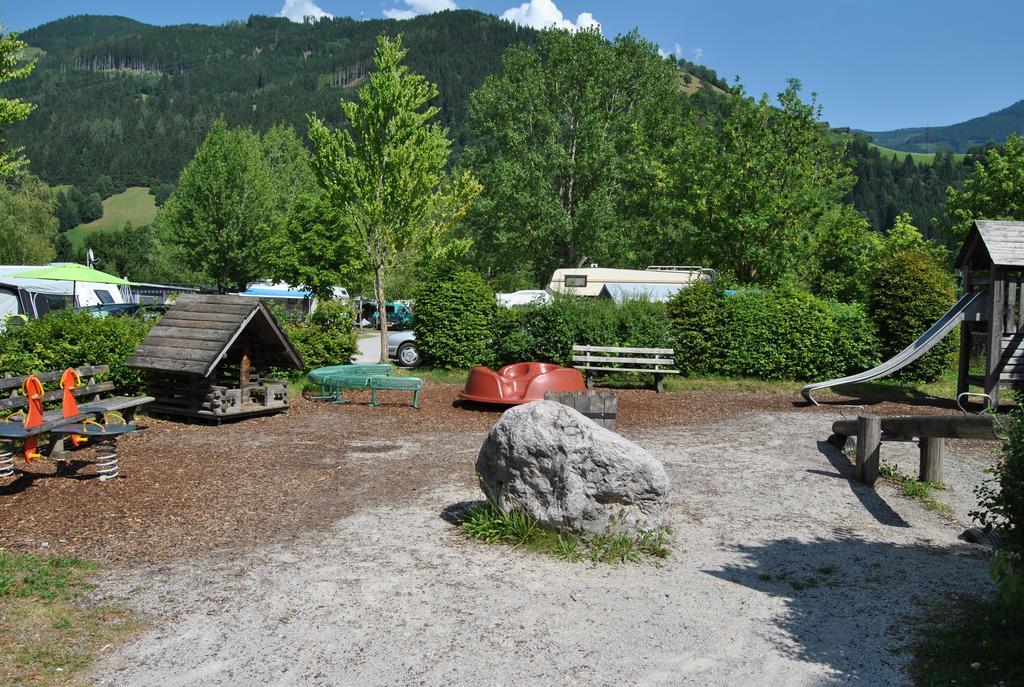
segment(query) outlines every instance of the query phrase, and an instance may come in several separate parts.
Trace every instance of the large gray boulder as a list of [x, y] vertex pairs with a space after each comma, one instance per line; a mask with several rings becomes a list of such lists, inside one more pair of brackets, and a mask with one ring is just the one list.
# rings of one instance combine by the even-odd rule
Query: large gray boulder
[[476, 467], [484, 489], [500, 508], [522, 512], [549, 526], [586, 535], [620, 531], [633, 534], [661, 526], [671, 484], [663, 466], [645, 450], [614, 432], [601, 427], [575, 410], [553, 401], [537, 401], [518, 406], [506, 411], [491, 430], [478, 455]]

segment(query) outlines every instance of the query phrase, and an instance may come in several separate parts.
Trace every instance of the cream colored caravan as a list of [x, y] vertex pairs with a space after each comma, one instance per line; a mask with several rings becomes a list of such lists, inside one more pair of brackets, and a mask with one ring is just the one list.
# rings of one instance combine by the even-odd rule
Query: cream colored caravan
[[554, 272], [546, 289], [549, 294], [571, 294], [590, 297], [615, 297], [616, 292], [623, 293], [646, 294], [654, 300], [662, 300], [681, 288], [700, 281], [714, 282], [715, 276], [714, 270], [693, 266], [649, 266], [646, 270], [605, 268], [594, 266], [588, 267], [559, 269]]

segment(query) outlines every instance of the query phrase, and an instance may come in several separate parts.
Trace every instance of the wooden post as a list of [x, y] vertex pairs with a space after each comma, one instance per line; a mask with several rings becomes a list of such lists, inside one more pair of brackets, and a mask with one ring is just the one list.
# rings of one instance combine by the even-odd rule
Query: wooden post
[[919, 453], [920, 458], [919, 481], [938, 483], [942, 483], [944, 478], [943, 470], [945, 441], [942, 437], [937, 438], [921, 437], [919, 441]]
[[[960, 349], [958, 365], [957, 388], [957, 396], [970, 390], [968, 379], [970, 372], [970, 352], [972, 339], [973, 323], [966, 318], [961, 322], [960, 331]], [[965, 267], [963, 273], [963, 286], [965, 294], [973, 291], [972, 273], [969, 267]]]
[[240, 373], [239, 386], [241, 394], [242, 403], [245, 403], [247, 399], [246, 395], [250, 380], [251, 365], [250, 352], [250, 338], [246, 336], [243, 342], [243, 350], [240, 365]]
[[991, 292], [989, 300], [989, 331], [986, 355], [985, 393], [991, 397], [992, 406], [998, 406], [999, 398], [999, 363], [1002, 352], [1002, 341], [1004, 317], [1005, 282], [1003, 269], [993, 266], [990, 273], [990, 280]]
[[660, 394], [664, 392], [664, 374], [654, 373], [655, 380], [656, 384], [656, 392]]
[[858, 417], [856, 464], [855, 476], [858, 481], [871, 485], [877, 480], [879, 469], [879, 457], [881, 438], [881, 417], [874, 415], [862, 415]]

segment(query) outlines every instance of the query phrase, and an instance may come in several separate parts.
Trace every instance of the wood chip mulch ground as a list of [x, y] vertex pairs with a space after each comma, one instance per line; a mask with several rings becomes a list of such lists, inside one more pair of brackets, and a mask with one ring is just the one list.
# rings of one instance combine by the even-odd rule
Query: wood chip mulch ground
[[[35, 462], [13, 478], [0, 480], [0, 546], [15, 551], [79, 556], [110, 563], [131, 563], [245, 548], [310, 534], [365, 506], [404, 502], [419, 491], [451, 483], [473, 484], [474, 452], [501, 413], [501, 407], [462, 407], [457, 401], [458, 385], [428, 384], [423, 391], [420, 411], [409, 407], [406, 394], [382, 394], [385, 406], [368, 407], [368, 395], [351, 394], [352, 404], [336, 405], [297, 398], [287, 413], [212, 427], [140, 417], [144, 430], [119, 441], [121, 477], [104, 483], [97, 480], [91, 464], [74, 471], [59, 462]], [[699, 425], [736, 415], [758, 411], [815, 412], [798, 397], [768, 393], [689, 392], [660, 395], [646, 389], [617, 390], [620, 428]], [[878, 414], [949, 413], [949, 403], [923, 399], [920, 406], [883, 402], [870, 404]], [[833, 396], [824, 409], [834, 413], [836, 404], [855, 401]], [[79, 454], [91, 459], [90, 449]]]

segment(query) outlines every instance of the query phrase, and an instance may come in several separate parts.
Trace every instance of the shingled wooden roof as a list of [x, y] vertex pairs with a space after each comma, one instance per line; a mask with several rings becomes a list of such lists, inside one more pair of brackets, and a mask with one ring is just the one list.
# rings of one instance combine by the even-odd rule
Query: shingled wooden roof
[[1001, 221], [977, 220], [972, 227], [954, 263], [957, 268], [968, 266], [973, 268], [986, 269], [993, 266], [1000, 267], [1024, 267], [1024, 222], [1014, 221]]
[[184, 294], [151, 331], [127, 362], [127, 366], [139, 369], [196, 374], [205, 377], [210, 375], [239, 336], [247, 330], [263, 341], [270, 363], [277, 367], [300, 369], [304, 366], [301, 357], [273, 315], [258, 299], [242, 296], [203, 294]]

